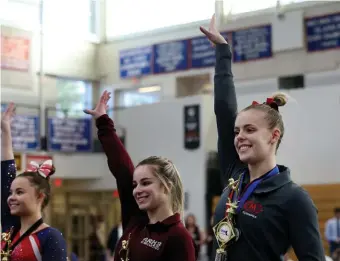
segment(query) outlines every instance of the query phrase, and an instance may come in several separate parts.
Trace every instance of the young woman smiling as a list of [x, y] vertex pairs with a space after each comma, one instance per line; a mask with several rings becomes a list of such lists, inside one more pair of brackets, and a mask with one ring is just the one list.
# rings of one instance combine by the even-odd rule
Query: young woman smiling
[[195, 261], [195, 250], [192, 238], [181, 221], [181, 217], [183, 210], [183, 200], [184, 196], [182, 184], [179, 174], [174, 164], [169, 160], [162, 157], [154, 156], [144, 159], [134, 168], [132, 161], [126, 150], [120, 140], [115, 131], [113, 122], [106, 113], [107, 107], [107, 103], [110, 98], [110, 94], [106, 90], [102, 95], [99, 102], [94, 110], [85, 110], [85, 113], [91, 114], [96, 120], [96, 124], [98, 129], [98, 136], [108, 160], [108, 165], [110, 170], [116, 179], [121, 203], [122, 215], [123, 234], [116, 248], [114, 261], [157, 261]]
[[216, 255], [219, 260], [237, 261], [241, 260], [254, 261], [279, 261], [291, 245], [300, 261], [321, 261], [325, 259], [318, 223], [317, 211], [309, 195], [299, 186], [292, 181], [289, 168], [276, 163], [276, 154], [284, 134], [284, 124], [278, 107], [286, 105], [287, 97], [281, 93], [268, 98], [263, 102], [254, 102], [241, 111], [237, 113], [237, 102], [231, 67], [231, 49], [228, 43], [218, 31], [215, 25], [215, 17], [211, 21], [209, 31], [201, 26], [201, 30], [216, 47], [216, 59], [214, 85], [214, 108], [217, 122], [218, 138], [218, 151], [221, 167], [222, 176], [226, 187], [216, 208], [214, 220], [216, 238], [215, 243]]

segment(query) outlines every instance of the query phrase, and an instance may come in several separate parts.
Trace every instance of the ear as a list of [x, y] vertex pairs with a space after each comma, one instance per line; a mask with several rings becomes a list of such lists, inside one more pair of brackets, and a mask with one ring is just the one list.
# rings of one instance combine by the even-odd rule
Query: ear
[[274, 128], [272, 132], [271, 143], [272, 144], [274, 144], [278, 142], [281, 136], [281, 132], [278, 128]]
[[45, 194], [41, 192], [39, 192], [38, 195], [37, 199], [41, 202], [41, 205], [43, 203], [45, 196]]

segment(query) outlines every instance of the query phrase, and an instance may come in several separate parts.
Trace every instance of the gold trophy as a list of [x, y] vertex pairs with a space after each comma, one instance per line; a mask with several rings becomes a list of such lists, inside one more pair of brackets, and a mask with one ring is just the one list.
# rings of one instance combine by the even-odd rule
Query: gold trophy
[[120, 258], [121, 260], [122, 261], [127, 261], [131, 260], [129, 258], [129, 245], [130, 237], [131, 233], [128, 235], [128, 239], [127, 240], [123, 240], [122, 243], [122, 247], [119, 252], [119, 256], [121, 252], [121, 251], [125, 251], [126, 252], [125, 255], [125, 260], [124, 258]]
[[[11, 253], [12, 251], [10, 250], [11, 238], [11, 232], [13, 231], [11, 231], [7, 233], [2, 233], [1, 235], [1, 239], [5, 242], [5, 246], [4, 249], [1, 249], [1, 261], [9, 261], [10, 259]], [[8, 249], [5, 249], [6, 248]]]
[[[219, 247], [216, 252], [215, 261], [226, 261], [227, 257], [226, 247], [229, 242], [236, 237], [236, 234], [234, 226], [234, 216], [236, 213], [237, 206], [237, 202], [232, 202], [228, 197], [228, 201], [225, 206], [228, 206], [227, 213], [226, 217], [216, 224], [213, 228], [214, 233]], [[239, 185], [239, 180], [235, 180], [230, 177], [228, 187], [236, 193], [238, 189]]]

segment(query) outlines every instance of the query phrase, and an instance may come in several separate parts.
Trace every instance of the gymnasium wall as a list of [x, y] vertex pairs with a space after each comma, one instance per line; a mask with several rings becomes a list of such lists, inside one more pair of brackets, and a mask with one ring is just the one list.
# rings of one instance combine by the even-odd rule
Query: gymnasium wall
[[[308, 53], [306, 47], [304, 29], [304, 18], [319, 16], [325, 14], [340, 12], [340, 7], [338, 3], [330, 2], [325, 2], [321, 5], [316, 2], [311, 2], [298, 7], [292, 11], [287, 11], [283, 19], [279, 19], [273, 10], [267, 13], [255, 14], [251, 17], [241, 17], [229, 22], [220, 29], [223, 31], [227, 31], [270, 24], [272, 25], [272, 45], [273, 55], [271, 58], [252, 61], [235, 63], [233, 67], [234, 76], [238, 86], [243, 84], [247, 85], [255, 91], [252, 92], [258, 92], [252, 86], [256, 80], [260, 82], [264, 79], [269, 79], [277, 83], [277, 77], [282, 76], [313, 73], [317, 72], [338, 70], [340, 62], [340, 52], [336, 50]], [[105, 84], [113, 84], [119, 88], [153, 85], [157, 84], [161, 86], [164, 98], [176, 97], [176, 78], [183, 76], [209, 74], [212, 80], [213, 68], [197, 69], [178, 71], [171, 73], [154, 74], [142, 77], [137, 84], [133, 83], [130, 79], [120, 79], [119, 57], [122, 50], [128, 50], [140, 47], [144, 47], [165, 42], [191, 38], [202, 35], [199, 29], [200, 25], [207, 26], [209, 21], [204, 21], [200, 23], [195, 23], [185, 26], [178, 27], [160, 32], [145, 33], [132, 37], [127, 37], [110, 42], [101, 44], [98, 55], [99, 55], [96, 65], [97, 72], [101, 75], [105, 75]], [[259, 91], [263, 91], [260, 83], [255, 85], [260, 87]]]
[[[2, 7], [0, 19], [1, 25], [1, 36], [13, 39], [22, 39], [21, 43], [17, 40], [15, 44], [20, 44], [22, 49], [24, 44], [27, 49], [27, 54], [19, 53], [14, 54], [22, 60], [22, 68], [15, 68], [11, 70], [5, 70], [2, 65], [1, 76], [1, 98], [2, 102], [7, 102], [11, 100], [17, 103], [30, 104], [38, 104], [38, 86], [40, 67], [40, 34], [38, 29], [39, 13], [39, 1], [31, 0], [33, 1], [24, 0], [26, 1], [9, 1]], [[96, 45], [87, 41], [81, 40], [73, 35], [62, 31], [55, 31], [47, 30], [44, 34], [43, 63], [43, 72], [51, 77], [45, 76], [42, 82], [44, 93], [44, 99], [47, 104], [54, 105], [57, 94], [55, 76], [76, 78], [77, 79], [91, 80], [96, 79], [94, 65]]]

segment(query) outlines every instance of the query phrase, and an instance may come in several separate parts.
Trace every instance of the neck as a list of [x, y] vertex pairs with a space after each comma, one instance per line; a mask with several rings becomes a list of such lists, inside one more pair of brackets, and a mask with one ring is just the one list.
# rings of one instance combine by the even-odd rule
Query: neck
[[42, 217], [41, 213], [37, 213], [29, 216], [22, 216], [20, 220], [21, 221], [21, 225], [20, 232], [21, 234], [26, 232], [30, 227]]
[[162, 204], [161, 206], [153, 210], [149, 210], [147, 213], [149, 218], [149, 222], [150, 224], [154, 224], [158, 222], [160, 222], [164, 220], [170, 216], [174, 215], [174, 214], [170, 207], [169, 208], [166, 204]]
[[254, 164], [249, 164], [248, 166], [250, 178], [250, 182], [251, 182], [256, 179], [259, 178], [264, 175], [271, 170], [276, 166], [276, 162], [275, 158], [272, 158], [272, 159], [261, 162]]

